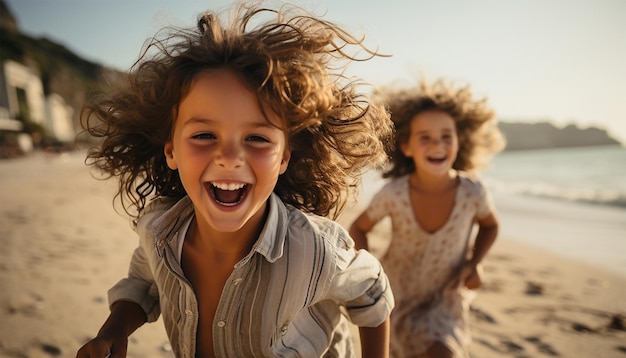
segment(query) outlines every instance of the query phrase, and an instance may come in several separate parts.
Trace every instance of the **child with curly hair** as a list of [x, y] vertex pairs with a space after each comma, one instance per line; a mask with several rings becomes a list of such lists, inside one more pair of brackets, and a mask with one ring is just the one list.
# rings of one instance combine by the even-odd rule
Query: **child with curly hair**
[[[380, 259], [390, 280], [397, 305], [391, 317], [391, 356], [396, 357], [467, 357], [466, 347], [468, 340], [466, 317], [472, 295], [468, 290], [480, 286], [479, 268], [480, 263], [496, 239], [498, 227], [495, 208], [486, 189], [479, 179], [472, 175], [474, 170], [487, 162], [488, 156], [502, 149], [504, 140], [495, 123], [494, 113], [487, 105], [485, 99], [474, 99], [469, 86], [457, 87], [441, 79], [430, 84], [422, 80], [417, 87], [380, 90], [380, 95], [386, 98], [396, 130], [395, 146], [390, 152], [391, 166], [382, 176], [391, 179], [374, 196], [366, 209], [352, 224], [349, 231], [358, 248], [369, 249], [367, 235], [379, 221], [386, 217], [391, 217], [392, 235], [388, 249]], [[478, 231], [473, 241], [471, 232], [477, 222]]]
[[348, 320], [359, 327], [364, 356], [388, 357], [389, 316], [394, 304], [389, 282], [378, 260], [365, 250], [356, 251], [347, 231], [333, 220], [359, 185], [361, 172], [386, 161], [384, 148], [394, 129], [385, 107], [358, 91], [360, 81], [346, 77], [335, 62], [362, 59], [348, 49], [365, 50], [368, 57], [379, 55], [339, 27], [290, 5], [274, 10], [240, 2], [228, 27], [216, 12], [207, 12], [198, 19], [197, 29], [179, 29], [151, 42], [116, 92], [86, 106], [82, 118], [87, 132], [103, 141], [88, 153], [87, 162], [120, 182], [116, 196], [131, 217], [140, 242], [131, 259], [129, 274], [109, 290], [110, 315], [94, 338], [79, 350], [76, 357], [126, 357], [128, 336], [145, 323], [162, 318], [176, 357], [351, 357], [355, 354]]

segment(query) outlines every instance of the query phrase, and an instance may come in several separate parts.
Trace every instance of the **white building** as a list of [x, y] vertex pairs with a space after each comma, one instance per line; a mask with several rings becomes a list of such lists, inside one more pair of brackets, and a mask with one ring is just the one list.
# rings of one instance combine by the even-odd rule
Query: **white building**
[[45, 125], [45, 99], [42, 82], [38, 74], [22, 64], [10, 60], [4, 62], [4, 72], [9, 114], [13, 119], [18, 118], [22, 115], [25, 115], [34, 123]]
[[0, 113], [5, 114], [0, 117], [4, 117], [8, 114], [9, 118], [0, 118], [0, 130], [11, 131], [19, 131], [23, 125], [23, 121], [27, 119], [36, 124], [40, 125], [44, 128], [46, 138], [64, 142], [72, 142], [75, 136], [75, 132], [72, 122], [73, 108], [68, 105], [62, 97], [56, 94], [51, 94], [46, 98], [39, 74], [28, 67], [15, 61], [7, 60], [3, 64], [0, 76], [0, 98], [0, 108], [4, 108]]
[[73, 142], [75, 135], [72, 119], [74, 109], [69, 105], [65, 101], [61, 96], [55, 93], [51, 93], [46, 100], [46, 122], [45, 127], [49, 136], [65, 143]]

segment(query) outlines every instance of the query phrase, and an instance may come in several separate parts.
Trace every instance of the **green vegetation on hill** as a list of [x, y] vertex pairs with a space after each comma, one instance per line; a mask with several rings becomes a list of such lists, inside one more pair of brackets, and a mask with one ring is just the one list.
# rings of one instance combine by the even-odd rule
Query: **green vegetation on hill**
[[[105, 90], [105, 79], [111, 80], [120, 74], [119, 72], [82, 58], [64, 46], [46, 38], [34, 38], [20, 32], [11, 15], [0, 0], [0, 8], [4, 9], [0, 17], [0, 63], [10, 60], [17, 62], [27, 67], [41, 78], [45, 97], [53, 93], [61, 96], [73, 110], [71, 119], [76, 133], [81, 132], [80, 119], [80, 112], [90, 95]], [[28, 118], [15, 118], [24, 121], [24, 131], [32, 134], [36, 132], [46, 137], [45, 130], [40, 125], [30, 122]]]
[[100, 78], [103, 72], [103, 67], [98, 64], [85, 60], [66, 48], [45, 38], [35, 39], [23, 34], [0, 27], [0, 57], [1, 61], [11, 60], [29, 65], [35, 65], [41, 77], [46, 95], [52, 92], [58, 93], [67, 98], [63, 93], [59, 93], [57, 87], [64, 88], [57, 83], [59, 74], [70, 74], [73, 80], [77, 82], [74, 89], [85, 91], [98, 88]]

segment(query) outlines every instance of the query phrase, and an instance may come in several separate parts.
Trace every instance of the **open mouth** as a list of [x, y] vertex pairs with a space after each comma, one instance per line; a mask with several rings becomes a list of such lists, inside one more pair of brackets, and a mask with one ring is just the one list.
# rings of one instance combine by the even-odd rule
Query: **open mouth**
[[210, 185], [209, 191], [217, 203], [224, 206], [235, 206], [241, 202], [245, 197], [249, 189], [249, 185], [244, 183], [227, 183], [211, 182]]
[[427, 157], [427, 160], [432, 163], [436, 164], [440, 164], [446, 161], [447, 159], [447, 157]]

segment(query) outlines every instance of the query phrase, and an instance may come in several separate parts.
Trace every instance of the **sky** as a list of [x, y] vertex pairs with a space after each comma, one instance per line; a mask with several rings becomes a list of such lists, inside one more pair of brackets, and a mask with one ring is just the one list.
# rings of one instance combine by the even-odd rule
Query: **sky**
[[[419, 76], [432, 80], [442, 77], [453, 82], [469, 84], [478, 97], [486, 97], [501, 121], [549, 121], [558, 126], [575, 124], [583, 128], [594, 126], [608, 130], [611, 136], [626, 144], [626, 1], [622, 0], [428, 0], [293, 0], [292, 2], [346, 28], [355, 34], [365, 34], [367, 44], [393, 57], [379, 58], [352, 66], [351, 73], [375, 85], [411, 85]], [[233, 2], [228, 0], [4, 0], [16, 18], [21, 31], [34, 37], [44, 37], [60, 43], [86, 59], [125, 71], [136, 61], [144, 41], [166, 25], [193, 27], [198, 14], [207, 9], [219, 9]]]

